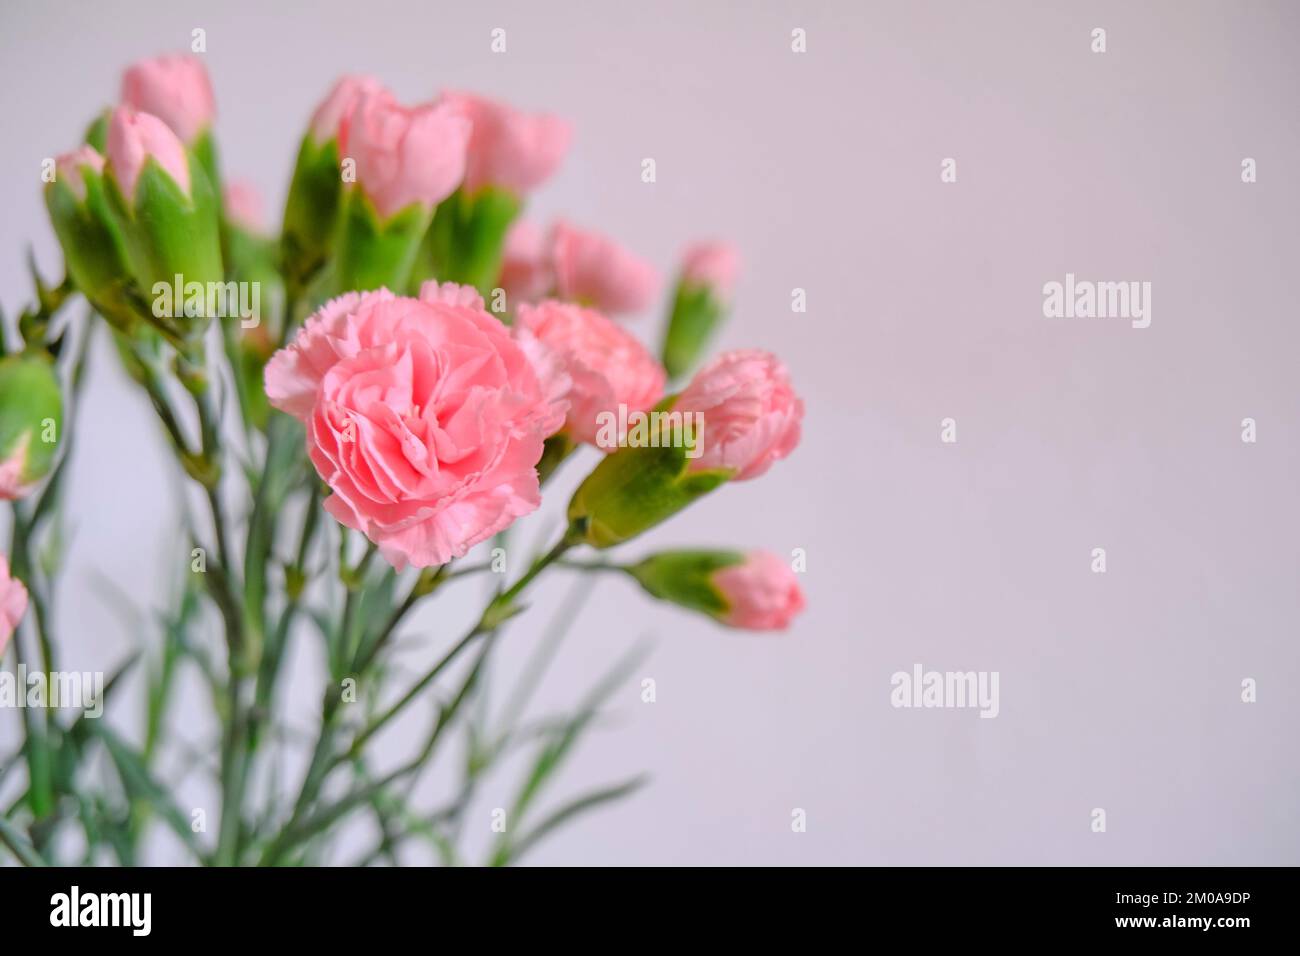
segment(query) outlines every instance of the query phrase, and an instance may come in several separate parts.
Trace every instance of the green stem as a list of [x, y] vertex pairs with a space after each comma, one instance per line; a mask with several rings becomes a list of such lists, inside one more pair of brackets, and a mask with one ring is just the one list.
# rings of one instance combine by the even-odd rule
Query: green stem
[[299, 609], [306, 580], [306, 562], [309, 550], [319, 524], [320, 506], [320, 486], [312, 480], [298, 546], [293, 565], [285, 569], [287, 598], [261, 660], [254, 696], [254, 711], [250, 723], [250, 752], [256, 749], [260, 741], [261, 724], [270, 709], [280, 665], [288, 639], [290, 629]]
[[218, 844], [215, 860], [217, 865], [233, 865], [239, 861], [242, 834], [242, 815], [248, 765], [244, 755], [247, 739], [248, 721], [244, 699], [247, 674], [257, 666], [256, 660], [249, 656], [245, 614], [239, 598], [240, 588], [233, 563], [233, 554], [227, 532], [227, 520], [220, 494], [222, 463], [219, 416], [213, 402], [212, 388], [201, 344], [178, 355], [178, 375], [193, 398], [199, 419], [203, 468], [201, 481], [209, 506], [216, 544], [217, 568], [207, 571], [217, 584], [212, 590], [225, 621], [228, 650], [228, 676], [221, 765], [222, 800]]
[[46, 865], [44, 861], [31, 844], [23, 836], [19, 830], [5, 818], [0, 817], [0, 840], [15, 856], [24, 865], [30, 867], [42, 867]]
[[[48, 725], [43, 710], [38, 710], [39, 716], [31, 708], [23, 707], [22, 712], [27, 751], [29, 784], [27, 801], [34, 818], [38, 822], [43, 819], [53, 810], [54, 800], [50, 746], [48, 738]], [[19, 669], [24, 663], [21, 635], [16, 633], [12, 641]]]
[[628, 566], [614, 562], [602, 561], [596, 561], [582, 562], [562, 560], [556, 563], [558, 567], [586, 573], [599, 572], [607, 572], [630, 573]]
[[238, 862], [241, 842], [243, 797], [249, 765], [246, 755], [247, 724], [242, 702], [244, 678], [232, 674], [227, 689], [227, 711], [224, 730], [221, 765], [222, 805], [217, 850], [213, 861], [218, 866], [235, 866]]
[[[306, 813], [329, 774], [340, 765], [359, 754], [362, 745], [420, 695], [459, 654], [484, 634], [494, 633], [505, 620], [517, 613], [514, 602], [537, 576], [577, 543], [578, 535], [571, 528], [550, 551], [537, 559], [525, 574], [507, 590], [493, 598], [482, 611], [478, 620], [452, 649], [397, 702], [361, 733], [361, 745], [356, 742], [345, 752], [331, 756], [334, 726], [341, 699], [334, 688], [327, 689], [323, 702], [322, 726], [293, 811], [281, 834], [267, 849], [262, 858], [262, 865], [276, 865], [305, 825]], [[372, 650], [360, 663], [368, 665], [404, 616], [422, 595], [418, 580], [411, 593], [386, 624]], [[454, 714], [468, 689], [462, 687], [462, 692], [440, 716], [439, 724], [434, 733], [434, 741]], [[432, 740], [418, 760], [383, 779], [378, 786], [383, 787], [419, 764], [432, 749]], [[484, 658], [480, 657], [472, 676], [476, 676]]]
[[[354, 740], [347, 753], [336, 758], [334, 765], [359, 756], [367, 742], [417, 698], [454, 660], [480, 636], [494, 630], [509, 614], [494, 609], [510, 607], [517, 596], [549, 565], [555, 561], [572, 546], [567, 534], [549, 553], [536, 560], [527, 573], [507, 591], [492, 600], [484, 609], [474, 626], [398, 700], [367, 726]], [[400, 613], [395, 616], [394, 623], [389, 626], [390, 631], [400, 617]]]

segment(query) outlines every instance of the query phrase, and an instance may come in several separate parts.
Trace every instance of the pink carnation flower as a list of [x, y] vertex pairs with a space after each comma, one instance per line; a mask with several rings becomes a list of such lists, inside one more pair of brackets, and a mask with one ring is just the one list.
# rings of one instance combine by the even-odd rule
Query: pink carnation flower
[[313, 113], [309, 128], [312, 139], [319, 145], [331, 139], [340, 138], [342, 125], [350, 118], [362, 96], [386, 93], [385, 87], [375, 77], [346, 75], [339, 79]]
[[734, 472], [732, 480], [749, 480], [766, 472], [773, 462], [787, 456], [799, 442], [804, 405], [793, 389], [785, 366], [776, 356], [762, 350], [737, 350], [721, 354], [703, 367], [674, 402], [673, 411], [703, 413], [703, 451], [688, 466], [693, 471], [724, 469]]
[[571, 127], [563, 119], [547, 114], [528, 114], [496, 101], [466, 93], [447, 93], [442, 99], [458, 110], [473, 123], [463, 188], [471, 194], [487, 186], [502, 188], [522, 198], [553, 175], [567, 151], [571, 136]]
[[633, 313], [643, 310], [650, 304], [657, 292], [659, 279], [653, 266], [620, 246], [606, 236], [577, 229], [564, 222], [557, 222], [553, 227], [550, 239], [551, 260], [557, 292], [560, 298], [596, 308], [609, 315]]
[[740, 263], [739, 253], [733, 245], [723, 242], [701, 242], [688, 247], [684, 255], [682, 270], [682, 282], [711, 289], [719, 301], [726, 303], [730, 301], [739, 271]]
[[341, 523], [366, 534], [395, 568], [440, 566], [537, 508], [540, 498], [536, 469], [545, 439], [562, 425], [565, 408], [512, 332], [484, 309], [482, 298], [471, 288], [428, 283], [418, 299], [398, 297], [385, 290], [345, 295], [326, 304], [306, 323], [292, 344], [273, 355], [264, 374], [270, 403], [305, 422], [309, 457], [332, 491], [324, 506]]
[[498, 282], [510, 302], [532, 302], [546, 295], [552, 286], [552, 277], [547, 258], [545, 238], [540, 229], [530, 220], [520, 219], [514, 222], [507, 233], [504, 245], [502, 268]]
[[648, 411], [662, 398], [666, 377], [663, 367], [632, 334], [596, 311], [552, 300], [533, 306], [525, 305], [520, 308], [518, 322], [561, 358], [571, 381], [568, 397], [570, 405], [564, 429], [574, 440], [594, 445], [600, 428], [599, 415], [604, 411], [617, 416], [620, 404], [630, 411]]
[[729, 606], [721, 620], [730, 626], [751, 630], [784, 630], [796, 615], [804, 609], [806, 601], [795, 574], [786, 562], [771, 552], [755, 551], [749, 553], [743, 563], [718, 570], [713, 576], [713, 583]]
[[121, 102], [137, 111], [158, 116], [186, 145], [191, 144], [212, 123], [216, 112], [214, 95], [206, 69], [199, 58], [191, 55], [168, 55], [151, 59], [141, 60], [130, 67], [122, 77]]
[[444, 102], [409, 108], [401, 106], [386, 92], [361, 93], [350, 116], [340, 126], [340, 157], [355, 160], [357, 182], [383, 218], [388, 218], [415, 202], [430, 210], [455, 190], [465, 174], [466, 152], [472, 124], [454, 108]]

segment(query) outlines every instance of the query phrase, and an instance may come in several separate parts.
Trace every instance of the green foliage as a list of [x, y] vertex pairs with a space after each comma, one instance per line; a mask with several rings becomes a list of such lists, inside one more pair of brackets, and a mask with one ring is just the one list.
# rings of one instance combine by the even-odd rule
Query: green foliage
[[725, 315], [725, 309], [708, 287], [683, 283], [677, 286], [662, 349], [662, 360], [671, 381], [682, 378], [696, 365], [713, 333]]
[[417, 291], [420, 282], [429, 279], [473, 286], [486, 298], [490, 295], [500, 274], [506, 234], [521, 209], [520, 201], [509, 192], [486, 186], [471, 196], [459, 189], [437, 206], [433, 220], [421, 244], [419, 255], [410, 284], [412, 291]]

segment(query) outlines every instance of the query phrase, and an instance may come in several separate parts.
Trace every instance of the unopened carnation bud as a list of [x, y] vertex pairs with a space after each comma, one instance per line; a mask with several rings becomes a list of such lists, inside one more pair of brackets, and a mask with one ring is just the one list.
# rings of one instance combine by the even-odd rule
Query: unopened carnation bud
[[49, 355], [40, 353], [15, 355], [0, 360], [0, 499], [14, 500], [25, 496], [51, 469], [55, 461], [62, 424], [62, 403], [61, 388]]
[[[159, 118], [121, 106], [113, 112], [109, 125], [106, 181], [109, 204], [125, 241], [128, 263], [138, 285], [146, 295], [158, 286], [170, 288], [175, 284], [214, 283], [223, 281], [217, 198], [208, 177], [198, 162], [193, 161], [176, 135]], [[156, 316], [161, 322], [176, 316]]]
[[733, 551], [693, 550], [675, 550], [656, 554], [626, 569], [654, 597], [710, 616], [728, 626], [750, 630], [783, 630], [806, 603], [792, 569], [775, 555], [765, 551], [754, 551], [747, 554]]
[[342, 126], [351, 115], [361, 97], [383, 93], [385, 88], [377, 79], [367, 76], [344, 76], [338, 80], [316, 109], [301, 143], [286, 203], [281, 242], [281, 255], [286, 276], [291, 286], [299, 290], [324, 264], [332, 254], [343, 193], [343, 175], [340, 143]]
[[104, 159], [93, 147], [86, 145], [57, 158], [55, 178], [45, 189], [45, 199], [50, 219], [63, 251], [67, 270], [78, 290], [116, 327], [125, 330], [135, 324], [136, 316], [129, 292], [130, 279], [121, 232], [107, 205], [103, 177]]
[[501, 270], [507, 233], [528, 194], [555, 173], [572, 137], [569, 123], [553, 115], [524, 113], [504, 103], [467, 93], [446, 93], [440, 100], [471, 122], [464, 179], [459, 188], [440, 204], [422, 246], [412, 280], [430, 277], [473, 285], [486, 295], [490, 292]]
[[696, 362], [729, 309], [739, 265], [739, 255], [732, 245], [719, 242], [705, 242], [691, 246], [686, 252], [676, 289], [662, 354], [665, 367], [674, 379], [686, 374]]
[[765, 472], [775, 460], [787, 456], [799, 442], [803, 405], [791, 386], [785, 367], [775, 356], [755, 349], [721, 354], [698, 373], [683, 392], [664, 401], [652, 411], [648, 433], [655, 441], [649, 445], [629, 445], [604, 458], [575, 492], [567, 512], [571, 523], [585, 542], [600, 548], [614, 546], [660, 523], [726, 481], [751, 479]]
[[470, 121], [446, 103], [436, 103], [413, 108], [402, 107], [387, 93], [362, 95], [348, 120], [341, 127], [340, 150], [345, 162], [354, 164], [355, 184], [347, 187], [334, 270], [335, 288], [340, 291], [406, 287], [435, 207], [455, 190], [464, 174]]
[[729, 626], [750, 630], [784, 630], [805, 607], [806, 601], [795, 574], [789, 564], [773, 553], [766, 551], [751, 551], [741, 564], [719, 569], [711, 577], [712, 584], [722, 596], [728, 609], [717, 619]]
[[186, 54], [161, 56], [136, 62], [124, 72], [120, 102], [138, 111], [156, 116], [164, 122], [198, 160], [216, 190], [220, 190], [220, 178], [212, 129], [216, 112], [215, 99], [209, 77], [201, 58]]
[[156, 116], [169, 126], [183, 143], [191, 145], [210, 128], [216, 113], [215, 101], [210, 80], [201, 59], [191, 55], [165, 55], [136, 62], [125, 71], [122, 82], [121, 102], [135, 110]]
[[223, 209], [231, 226], [252, 235], [263, 235], [267, 233], [262, 197], [254, 185], [244, 180], [236, 180], [227, 183], [223, 191]]
[[650, 413], [675, 417], [651, 419], [657, 440], [652, 444], [626, 444], [604, 458], [574, 492], [567, 511], [573, 537], [598, 548], [608, 548], [628, 540], [657, 525], [728, 480], [730, 473], [724, 470], [694, 471], [687, 468], [698, 448], [701, 436], [679, 415], [675, 415], [674, 400], [669, 397]]

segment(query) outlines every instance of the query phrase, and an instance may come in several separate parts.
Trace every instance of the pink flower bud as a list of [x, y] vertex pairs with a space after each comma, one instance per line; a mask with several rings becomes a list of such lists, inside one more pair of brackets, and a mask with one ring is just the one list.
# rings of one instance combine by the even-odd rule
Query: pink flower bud
[[18, 625], [26, 609], [28, 601], [28, 591], [21, 581], [11, 577], [8, 561], [5, 555], [0, 554], [0, 656], [4, 653], [8, 642]]
[[657, 292], [659, 279], [653, 266], [626, 250], [610, 239], [602, 235], [577, 229], [564, 222], [557, 222], [553, 227], [550, 240], [552, 264], [558, 293], [561, 298], [591, 306], [611, 315], [637, 312], [647, 307]]
[[465, 93], [448, 93], [442, 98], [473, 122], [464, 187], [470, 195], [487, 185], [504, 189], [519, 197], [524, 196], [554, 174], [567, 150], [571, 137], [571, 126], [560, 118], [547, 114], [527, 114], [502, 103]]
[[751, 630], [784, 630], [796, 615], [804, 609], [806, 602], [796, 576], [788, 564], [776, 555], [766, 551], [756, 551], [748, 553], [743, 563], [718, 570], [713, 576], [713, 583], [729, 607], [720, 619], [730, 626]]
[[[599, 414], [606, 413], [618, 416], [620, 404], [629, 412], [649, 411], [662, 397], [665, 381], [664, 369], [637, 339], [626, 330], [594, 310], [551, 300], [536, 306], [523, 305], [518, 312], [518, 326], [529, 331], [561, 358], [572, 382], [567, 397], [570, 403], [565, 429], [574, 440], [594, 445], [600, 428]], [[601, 450], [608, 452], [616, 449], [608, 447]]]
[[186, 195], [190, 195], [190, 175], [187, 155], [183, 144], [164, 122], [152, 114], [137, 112], [129, 107], [119, 107], [113, 110], [110, 118], [107, 142], [107, 163], [128, 203], [133, 200], [137, 181], [147, 158], [152, 157], [176, 183]]
[[386, 92], [361, 94], [350, 117], [342, 124], [339, 156], [355, 160], [357, 182], [382, 218], [388, 218], [415, 202], [430, 210], [455, 190], [463, 178], [471, 123], [450, 105], [442, 102], [411, 108], [402, 107]]
[[0, 501], [19, 500], [31, 492], [33, 485], [24, 479], [28, 458], [27, 451], [30, 440], [29, 435], [19, 440], [0, 461]]
[[701, 242], [688, 247], [683, 258], [682, 281], [687, 284], [706, 287], [712, 291], [719, 301], [725, 304], [730, 302], [740, 267], [739, 253], [733, 245], [723, 242]]
[[787, 456], [799, 442], [804, 405], [792, 388], [785, 365], [775, 356], [762, 350], [737, 350], [719, 355], [698, 372], [674, 403], [673, 411], [703, 414], [702, 453], [689, 464], [691, 472], [719, 469], [733, 471], [732, 480], [748, 480], [764, 474], [773, 462]]
[[248, 233], [261, 234], [265, 232], [266, 223], [262, 198], [256, 187], [246, 180], [235, 180], [226, 184], [223, 194], [223, 206], [227, 219], [234, 225]]
[[212, 123], [215, 116], [215, 101], [207, 71], [199, 58], [188, 55], [169, 55], [137, 62], [127, 70], [122, 79], [121, 102], [135, 110], [157, 116], [188, 146]]
[[348, 75], [340, 78], [323, 101], [318, 105], [311, 119], [310, 132], [312, 138], [318, 145], [334, 138], [341, 138], [341, 126], [352, 114], [362, 96], [386, 92], [383, 84], [373, 77], [364, 75]]
[[106, 161], [92, 146], [83, 145], [71, 152], [56, 157], [56, 179], [66, 184], [80, 202], [86, 200], [87, 190], [82, 170], [87, 167], [97, 174], [102, 173]]

